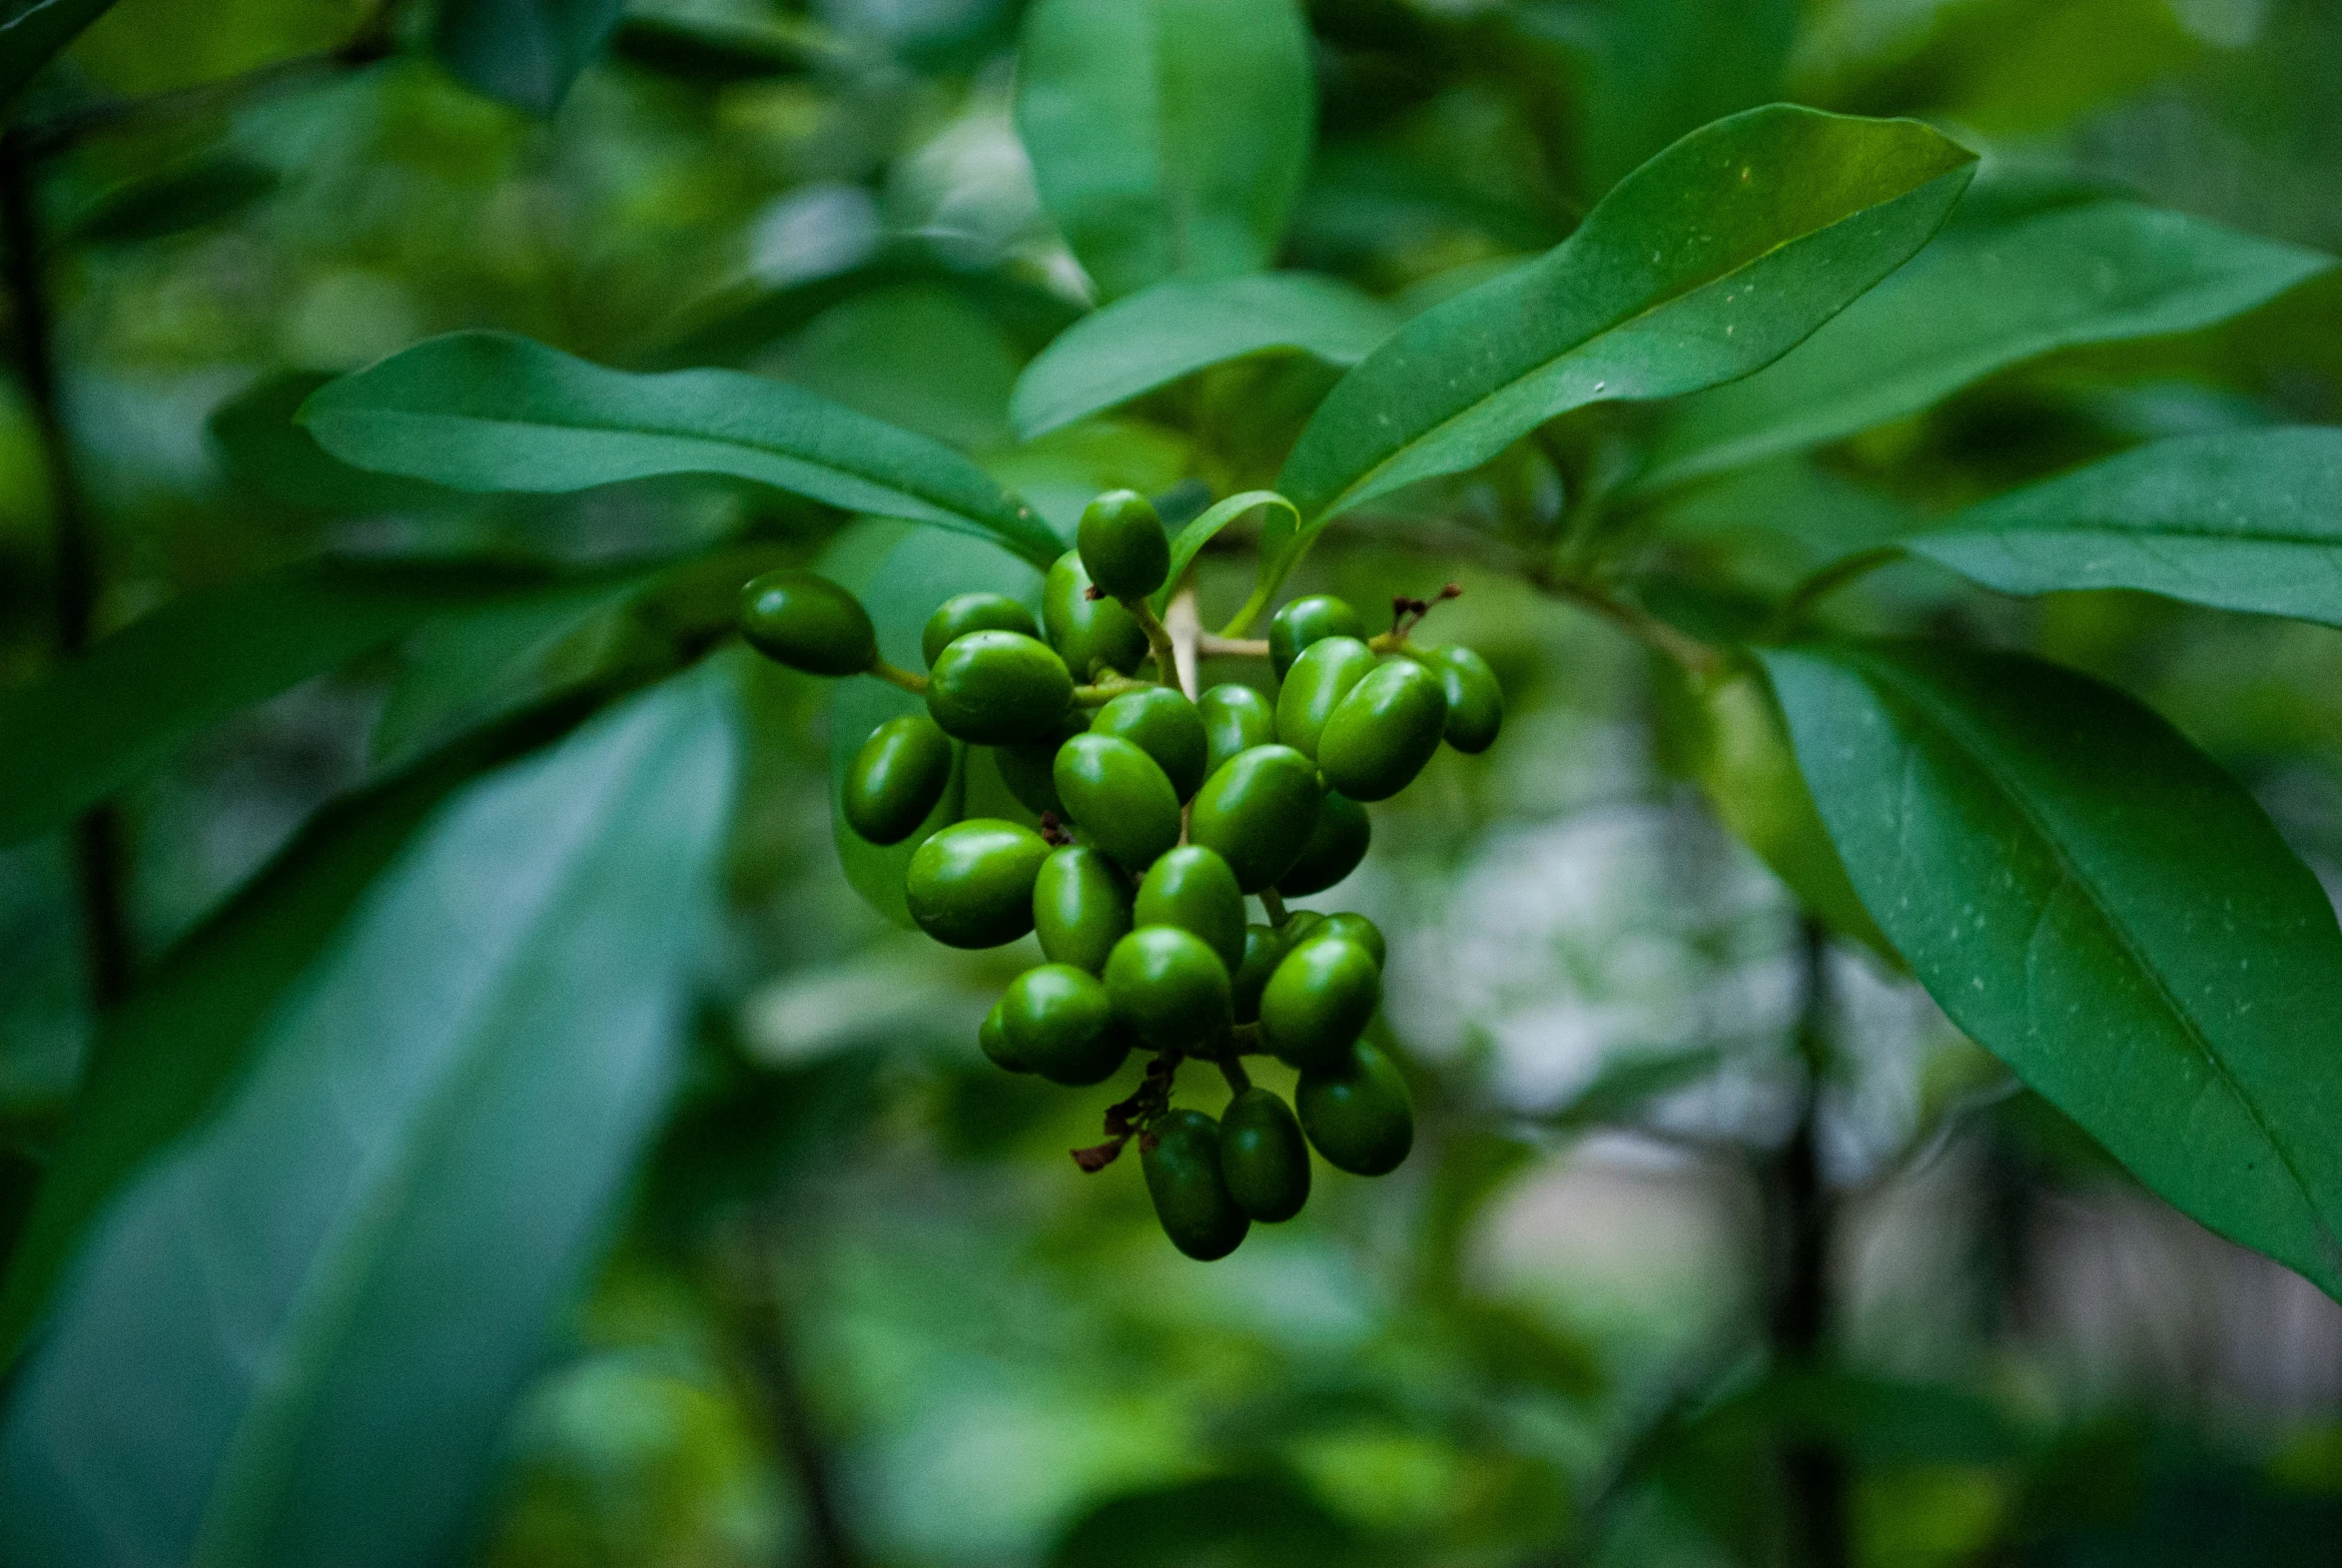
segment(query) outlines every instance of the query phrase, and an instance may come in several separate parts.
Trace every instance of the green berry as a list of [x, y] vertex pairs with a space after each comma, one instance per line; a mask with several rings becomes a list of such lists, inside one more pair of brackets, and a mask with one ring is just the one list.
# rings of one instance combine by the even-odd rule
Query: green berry
[[1503, 695], [1491, 666], [1476, 651], [1460, 646], [1446, 646], [1422, 650], [1435, 673], [1439, 676], [1447, 705], [1443, 737], [1454, 750], [1472, 755], [1486, 750], [1496, 739], [1503, 720]]
[[1165, 582], [1170, 566], [1169, 542], [1156, 507], [1144, 496], [1128, 488], [1104, 492], [1089, 503], [1079, 521], [1077, 537], [1079, 557], [1092, 578], [1104, 592], [1118, 599], [1135, 599], [1154, 593]]
[[1294, 661], [1279, 692], [1276, 710], [1277, 740], [1315, 761], [1322, 732], [1339, 703], [1376, 669], [1377, 661], [1364, 642], [1345, 636], [1331, 636], [1308, 645]]
[[1097, 974], [1102, 971], [1115, 944], [1133, 928], [1133, 893], [1125, 876], [1101, 851], [1085, 846], [1066, 846], [1053, 852], [1041, 869], [1034, 888], [1035, 927], [1043, 952], [1051, 961]]
[[739, 619], [743, 637], [762, 654], [784, 665], [816, 675], [841, 676], [868, 671], [879, 659], [873, 624], [861, 603], [842, 586], [813, 572], [782, 568], [756, 576], [743, 587]]
[[1106, 989], [1095, 976], [1069, 965], [1052, 963], [1029, 969], [1012, 982], [1000, 1003], [1004, 1034], [1013, 1057], [1053, 1083], [1081, 1088], [1103, 1082], [1118, 1070], [1129, 1051], [1128, 1035], [1116, 1024]]
[[1091, 580], [1076, 551], [1067, 551], [1052, 567], [1043, 584], [1043, 618], [1049, 641], [1079, 681], [1089, 682], [1105, 667], [1132, 674], [1149, 655], [1151, 646], [1145, 629], [1123, 604], [1112, 598], [1088, 599]]
[[1221, 683], [1203, 691], [1195, 704], [1205, 727], [1207, 740], [1206, 777], [1238, 752], [1275, 741], [1274, 705], [1256, 689], [1236, 683]]
[[1208, 1262], [1228, 1254], [1241, 1244], [1250, 1221], [1229, 1192], [1221, 1172], [1219, 1127], [1209, 1116], [1191, 1109], [1170, 1112], [1149, 1130], [1142, 1144], [1142, 1162], [1149, 1192], [1164, 1230], [1179, 1251], [1192, 1258]]
[[1302, 1132], [1290, 1109], [1272, 1092], [1254, 1087], [1232, 1098], [1219, 1123], [1218, 1147], [1222, 1178], [1233, 1201], [1250, 1219], [1277, 1223], [1295, 1216], [1305, 1204], [1310, 1184], [1309, 1162]]
[[1296, 658], [1308, 645], [1332, 636], [1363, 640], [1367, 634], [1359, 613], [1347, 602], [1329, 595], [1315, 595], [1293, 600], [1277, 610], [1272, 618], [1268, 638], [1270, 663], [1277, 679], [1282, 682]]
[[1032, 637], [1014, 631], [990, 630], [969, 633], [950, 642], [931, 670], [927, 698], [930, 714], [944, 731], [962, 740], [990, 745], [1039, 740], [1057, 732], [1073, 703], [1073, 683], [1065, 664], [1049, 646]]
[[1335, 1067], [1303, 1072], [1296, 1087], [1295, 1100], [1299, 1121], [1310, 1143], [1334, 1168], [1360, 1176], [1380, 1176], [1397, 1168], [1412, 1147], [1413, 1123], [1410, 1099], [1403, 1080], [1385, 1054], [1361, 1040]]
[[996, 1002], [988, 1012], [979, 1030], [979, 1045], [986, 1058], [1005, 1071], [1018, 1074], [1030, 1073], [1034, 1070], [1017, 1056], [1009, 1041], [1004, 1020], [1005, 1000]]
[[922, 652], [926, 664], [932, 667], [945, 648], [959, 637], [978, 630], [1006, 630], [1037, 638], [1040, 630], [1032, 613], [1025, 605], [1005, 595], [991, 592], [968, 592], [947, 599], [929, 618], [922, 632]]
[[1183, 929], [1167, 926], [1140, 926], [1119, 941], [1110, 956], [1104, 978], [1117, 1017], [1131, 1027], [1147, 1045], [1159, 1050], [1188, 1050], [1218, 1039], [1230, 1025], [1230, 981], [1226, 968], [1206, 941]]
[[1305, 1071], [1337, 1065], [1368, 1024], [1380, 1002], [1381, 976], [1372, 956], [1363, 946], [1339, 937], [1319, 935], [1290, 949], [1273, 972], [1259, 1000], [1259, 1020], [1263, 1044], [1288, 1064]]
[[911, 714], [881, 724], [858, 750], [849, 766], [841, 793], [842, 811], [852, 829], [870, 844], [891, 846], [909, 837], [932, 812], [949, 784], [954, 760], [951, 741], [926, 714]]
[[1003, 782], [1017, 800], [1036, 815], [1053, 812], [1062, 817], [1067, 813], [1056, 791], [1053, 772], [1057, 753], [1064, 741], [1087, 729], [1087, 716], [1078, 708], [1070, 710], [1056, 731], [1040, 739], [1010, 743], [992, 748], [993, 759]]
[[1095, 845], [1128, 869], [1139, 873], [1178, 842], [1180, 835], [1179, 801], [1162, 767], [1132, 741], [1088, 732], [1070, 739], [1059, 751], [1053, 773], [1056, 790], [1069, 815]]
[[1257, 893], [1271, 886], [1293, 866], [1310, 839], [1322, 795], [1315, 767], [1297, 751], [1279, 744], [1246, 749], [1214, 771], [1197, 793], [1187, 816], [1190, 841], [1214, 850], [1227, 861], [1243, 893]]
[[1241, 960], [1231, 977], [1231, 1002], [1233, 1019], [1238, 1025], [1257, 1022], [1260, 997], [1270, 977], [1287, 950], [1287, 942], [1282, 932], [1266, 925], [1252, 924], [1246, 926]]
[[1314, 910], [1291, 911], [1287, 919], [1277, 932], [1287, 952], [1314, 935], [1322, 934], [1327, 918]]
[[1033, 889], [1050, 847], [1037, 832], [1000, 819], [973, 819], [944, 828], [924, 841], [911, 859], [906, 882], [907, 903], [915, 922], [935, 940], [956, 948], [989, 948], [1013, 941], [1033, 930]]
[[1297, 862], [1277, 881], [1278, 892], [1287, 897], [1304, 896], [1328, 889], [1345, 879], [1362, 861], [1370, 844], [1371, 826], [1365, 809], [1340, 792], [1328, 791], [1323, 795], [1313, 828]]
[[1103, 705], [1091, 727], [1094, 733], [1114, 735], [1137, 744], [1158, 762], [1182, 802], [1191, 797], [1206, 775], [1208, 744], [1204, 722], [1194, 703], [1173, 687], [1156, 686], [1123, 693]]
[[[1387, 947], [1383, 934], [1366, 916], [1344, 911], [1326, 918], [1310, 932], [1311, 936], [1334, 936], [1347, 939], [1366, 949], [1379, 969], [1386, 965]], [[1289, 936], [1287, 942], [1296, 942], [1303, 939]]]
[[1211, 849], [1189, 844], [1168, 850], [1148, 869], [1138, 892], [1134, 909], [1135, 926], [1177, 926], [1202, 938], [1232, 974], [1242, 963], [1246, 924], [1243, 897], [1225, 860]]
[[1324, 723], [1315, 757], [1330, 787], [1358, 801], [1378, 801], [1394, 795], [1411, 782], [1438, 747], [1448, 715], [1440, 678], [1412, 659], [1396, 659], [1374, 670], [1348, 692]]

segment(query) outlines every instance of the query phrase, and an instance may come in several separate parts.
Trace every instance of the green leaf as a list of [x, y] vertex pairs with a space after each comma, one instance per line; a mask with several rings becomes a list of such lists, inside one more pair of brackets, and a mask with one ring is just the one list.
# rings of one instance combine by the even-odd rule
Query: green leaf
[[53, 58], [110, 7], [111, 0], [0, 0], [0, 106], [11, 100]]
[[[1205, 509], [1181, 528], [1171, 540], [1171, 567], [1163, 587], [1155, 597], [1158, 614], [1164, 610], [1198, 553], [1217, 534], [1248, 511], [1265, 506], [1279, 508], [1285, 516], [1273, 519], [1263, 530], [1262, 547], [1265, 552], [1273, 536], [1288, 538], [1298, 525], [1298, 515], [1288, 500], [1271, 490], [1251, 490], [1229, 496]], [[1260, 607], [1253, 606], [1239, 618], [1247, 623]]]
[[1968, 508], [1936, 529], [1906, 540], [1906, 547], [2000, 592], [2027, 595], [2067, 589], [2132, 588], [2211, 606], [2342, 626], [2342, 427], [2295, 427], [2174, 438], [2151, 444]]
[[208, 432], [228, 468], [241, 480], [276, 500], [339, 514], [374, 514], [434, 510], [479, 504], [474, 497], [433, 485], [355, 467], [327, 454], [295, 416], [308, 397], [335, 378], [319, 373], [289, 372], [267, 377], [215, 408], [207, 421]]
[[2325, 893], [2246, 792], [2147, 708], [2098, 682], [2020, 656], [1914, 645], [1773, 649], [1762, 653], [1824, 821], [1865, 904], [1951, 1019], [2173, 1204], [2218, 1232], [2294, 1267], [2332, 1294], [2342, 1294], [2342, 1082], [2331, 1071], [2332, 1042], [2342, 1037], [2342, 935]]
[[620, 19], [609, 45], [612, 57], [642, 71], [707, 87], [804, 75], [829, 62], [834, 52], [783, 29], [702, 17], [630, 16]]
[[520, 337], [494, 333], [458, 333], [427, 341], [321, 389], [305, 405], [301, 418], [329, 453], [360, 466], [471, 491], [564, 492], [664, 473], [719, 473], [768, 484], [846, 509], [895, 516], [976, 534], [1044, 565], [1065, 547], [1049, 527], [966, 458], [944, 445], [779, 382], [719, 369], [640, 375], [599, 367]]
[[673, 1081], [691, 964], [729, 816], [733, 739], [713, 673], [678, 680], [604, 716], [555, 750], [479, 782], [440, 808], [271, 1017], [247, 1075], [223, 1107], [124, 1189], [69, 1278], [0, 1422], [0, 1558], [15, 1562], [425, 1564], [452, 1556], [508, 1406], [548, 1348], [548, 1328], [580, 1278]]
[[285, 567], [232, 587], [180, 597], [26, 686], [0, 693], [0, 755], [41, 758], [41, 765], [0, 771], [0, 844], [13, 843], [58, 826], [162, 764], [180, 745], [234, 713], [404, 635], [441, 611], [543, 591], [545, 574], [471, 565], [430, 566], [325, 560]]
[[451, 72], [483, 95], [542, 115], [557, 109], [578, 75], [598, 55], [618, 21], [624, 0], [442, 0], [433, 36], [433, 48]]
[[2060, 349], [2190, 332], [2253, 309], [2334, 265], [2322, 256], [2125, 200], [2092, 199], [2047, 208], [1971, 200], [1949, 228], [1913, 261], [1773, 365], [1742, 381], [1701, 393], [1671, 410], [1635, 489], [1646, 491], [1839, 438], [1907, 416], [1995, 372]]
[[1345, 509], [1414, 481], [1473, 467], [1546, 419], [1590, 401], [1674, 396], [1752, 372], [1785, 352], [1921, 248], [1968, 181], [1973, 156], [1917, 122], [1854, 119], [1777, 105], [1722, 120], [1679, 141], [1613, 189], [1572, 236], [1540, 259], [1420, 314], [1338, 383], [1304, 429], [1276, 484], [1315, 525]]
[[1105, 298], [1117, 298], [1171, 277], [1205, 279], [1239, 276], [1268, 266], [1276, 253], [1309, 156], [1315, 101], [1307, 31], [1294, 0], [1038, 0], [1027, 17], [1019, 61], [1016, 118], [1044, 205]]
[[1020, 434], [1028, 438], [1144, 394], [1206, 367], [1273, 350], [1295, 351], [1337, 366], [1354, 365], [1397, 325], [1396, 314], [1339, 280], [1300, 273], [1279, 273], [1199, 283], [1176, 280], [1161, 283], [1080, 320], [1024, 369], [1011, 400], [1010, 412]]
[[227, 220], [275, 193], [282, 181], [276, 169], [234, 155], [214, 155], [135, 179], [103, 195], [70, 225], [62, 239], [69, 245], [124, 246], [176, 235]]

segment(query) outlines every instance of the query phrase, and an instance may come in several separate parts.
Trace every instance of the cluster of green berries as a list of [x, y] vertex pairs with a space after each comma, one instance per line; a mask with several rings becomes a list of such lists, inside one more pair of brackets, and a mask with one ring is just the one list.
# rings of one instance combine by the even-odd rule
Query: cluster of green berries
[[[1149, 602], [1169, 575], [1169, 544], [1154, 506], [1133, 491], [1111, 491], [1086, 508], [1077, 543], [1047, 573], [1041, 619], [1003, 594], [968, 592], [943, 603], [923, 629], [924, 678], [884, 663], [864, 607], [835, 582], [795, 569], [763, 574], [745, 587], [741, 627], [751, 645], [786, 665], [823, 675], [873, 672], [924, 695], [926, 710], [883, 723], [860, 746], [843, 781], [842, 812], [852, 831], [876, 846], [904, 843], [933, 815], [951, 781], [954, 741], [990, 747], [1005, 785], [1040, 821], [1040, 830], [997, 817], [958, 821], [931, 833], [911, 856], [905, 890], [911, 917], [934, 940], [963, 949], [993, 948], [1035, 932], [1046, 961], [1016, 978], [982, 1024], [980, 1047], [997, 1066], [1075, 1088], [1105, 1082], [1135, 1049], [1156, 1054], [1139, 1092], [1107, 1113], [1108, 1144], [1075, 1153], [1085, 1170], [1102, 1169], [1135, 1137], [1161, 1223], [1182, 1252], [1207, 1260], [1233, 1251], [1253, 1220], [1283, 1221], [1299, 1211], [1309, 1191], [1309, 1146], [1336, 1169], [1372, 1176], [1397, 1168], [1413, 1142], [1412, 1110], [1399, 1072], [1363, 1035], [1381, 1000], [1384, 938], [1363, 915], [1286, 911], [1282, 900], [1334, 887], [1364, 859], [1371, 831], [1363, 803], [1389, 798], [1411, 782], [1443, 741], [1466, 753], [1485, 750], [1501, 726], [1502, 696], [1487, 663], [1467, 648], [1414, 646], [1405, 635], [1429, 603], [1396, 600], [1393, 631], [1370, 639], [1355, 608], [1329, 595], [1297, 599], [1276, 612], [1264, 650], [1279, 684], [1273, 700], [1247, 684], [1216, 684], [1192, 700], [1176, 686], [1169, 638]], [[1170, 1103], [1182, 1060], [1217, 1062], [1237, 1093], [1219, 1120]], [[1299, 1073], [1293, 1106], [1247, 1083], [1242, 1056], [1272, 1054]], [[1246, 895], [1259, 898], [1268, 922], [1248, 921]]]

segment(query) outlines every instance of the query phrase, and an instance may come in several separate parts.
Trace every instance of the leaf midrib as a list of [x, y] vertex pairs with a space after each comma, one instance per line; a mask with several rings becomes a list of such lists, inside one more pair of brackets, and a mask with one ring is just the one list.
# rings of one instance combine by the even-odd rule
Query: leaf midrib
[[1929, 531], [1905, 541], [1908, 548], [1923, 548], [1932, 542], [1970, 539], [1998, 540], [2070, 534], [2117, 540], [2189, 539], [2224, 543], [2263, 544], [2310, 549], [2342, 550], [2342, 531], [2319, 535], [2278, 532], [2229, 533], [2196, 525], [2139, 527], [2089, 519], [2078, 523], [2024, 523], [1996, 526], [1965, 526]]

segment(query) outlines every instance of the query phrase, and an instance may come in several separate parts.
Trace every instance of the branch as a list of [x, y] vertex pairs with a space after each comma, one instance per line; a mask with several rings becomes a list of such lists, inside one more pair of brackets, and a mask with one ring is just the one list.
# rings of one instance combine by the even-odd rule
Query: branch
[[1197, 661], [1208, 640], [1201, 632], [1196, 598], [1192, 586], [1183, 586], [1172, 598], [1167, 608], [1165, 625], [1170, 641], [1178, 688], [1192, 701], [1198, 694]]

